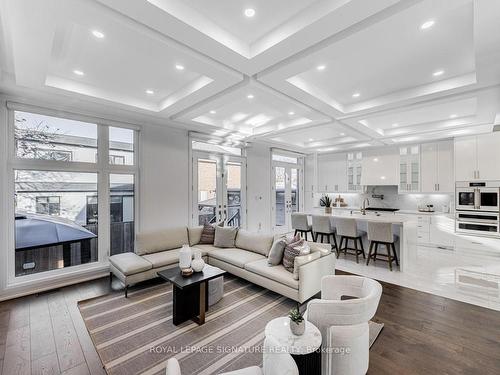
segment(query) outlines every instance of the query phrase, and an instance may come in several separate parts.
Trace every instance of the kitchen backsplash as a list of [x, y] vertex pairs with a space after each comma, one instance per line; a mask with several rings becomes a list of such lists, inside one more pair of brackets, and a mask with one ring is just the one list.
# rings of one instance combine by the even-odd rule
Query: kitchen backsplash
[[[398, 190], [397, 186], [371, 186], [367, 188], [366, 193], [327, 193], [330, 197], [334, 198], [340, 195], [349, 207], [360, 207], [364, 198], [368, 198], [371, 207], [384, 207], [397, 208], [403, 210], [416, 210], [420, 207], [424, 207], [427, 205], [434, 205], [434, 210], [441, 212], [448, 207], [449, 212], [453, 212], [454, 208], [454, 194], [432, 194], [412, 193], [398, 194]], [[316, 193], [314, 201], [315, 206], [319, 206], [319, 200], [323, 193]], [[383, 199], [377, 198], [373, 198], [372, 195], [384, 195]]]

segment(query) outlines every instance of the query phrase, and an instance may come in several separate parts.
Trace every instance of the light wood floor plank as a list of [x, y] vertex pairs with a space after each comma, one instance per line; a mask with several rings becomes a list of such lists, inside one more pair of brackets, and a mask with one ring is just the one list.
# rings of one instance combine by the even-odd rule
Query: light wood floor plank
[[14, 375], [31, 375], [30, 340], [30, 328], [28, 324], [8, 331], [7, 335], [5, 355], [3, 366], [3, 374]]
[[59, 375], [60, 373], [58, 359], [56, 352], [51, 353], [45, 356], [32, 361], [32, 375]]
[[30, 317], [31, 339], [31, 360], [34, 361], [47, 356], [56, 352], [56, 350], [50, 313], [46, 295], [45, 294], [38, 297], [34, 298], [30, 306]]

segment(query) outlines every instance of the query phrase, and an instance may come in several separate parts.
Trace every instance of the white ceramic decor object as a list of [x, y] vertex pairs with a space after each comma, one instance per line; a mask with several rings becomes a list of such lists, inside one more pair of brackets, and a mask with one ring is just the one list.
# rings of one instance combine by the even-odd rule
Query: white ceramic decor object
[[191, 263], [191, 266], [195, 272], [201, 272], [203, 269], [205, 265], [205, 263], [202, 257], [201, 251], [197, 249], [195, 249], [194, 252], [194, 258]]
[[179, 252], [179, 267], [182, 269], [188, 268], [191, 266], [192, 256], [192, 251], [188, 244], [187, 246], [185, 243], [185, 246], [184, 244]]

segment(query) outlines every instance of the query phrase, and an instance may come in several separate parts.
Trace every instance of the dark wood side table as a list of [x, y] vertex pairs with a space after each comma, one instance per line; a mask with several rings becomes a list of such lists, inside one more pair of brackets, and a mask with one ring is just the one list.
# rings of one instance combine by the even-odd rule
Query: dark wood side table
[[179, 268], [177, 267], [161, 271], [157, 273], [159, 277], [173, 284], [173, 324], [178, 325], [190, 319], [201, 325], [205, 323], [205, 314], [208, 309], [208, 291], [207, 282], [212, 279], [219, 277], [227, 272], [215, 267], [205, 264], [203, 271], [194, 273], [188, 277], [182, 276]]

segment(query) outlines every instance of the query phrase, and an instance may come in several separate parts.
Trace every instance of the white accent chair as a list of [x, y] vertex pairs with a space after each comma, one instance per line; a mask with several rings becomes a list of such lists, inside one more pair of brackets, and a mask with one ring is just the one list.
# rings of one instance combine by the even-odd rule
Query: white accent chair
[[[247, 367], [242, 369], [224, 373], [218, 375], [298, 375], [299, 371], [297, 366], [291, 355], [282, 350], [280, 345], [273, 337], [267, 337], [264, 342], [263, 364], [263, 368], [255, 366]], [[171, 358], [167, 360], [166, 371], [166, 375], [181, 375], [179, 363], [176, 358]]]
[[[321, 299], [314, 299], [307, 304], [306, 319], [318, 327], [322, 335], [322, 375], [358, 375], [367, 374], [369, 363], [369, 327], [368, 323], [373, 317], [377, 309], [382, 292], [382, 287], [380, 283], [372, 279], [358, 276], [341, 275], [323, 276], [321, 290]], [[342, 300], [343, 296], [356, 298]]]

